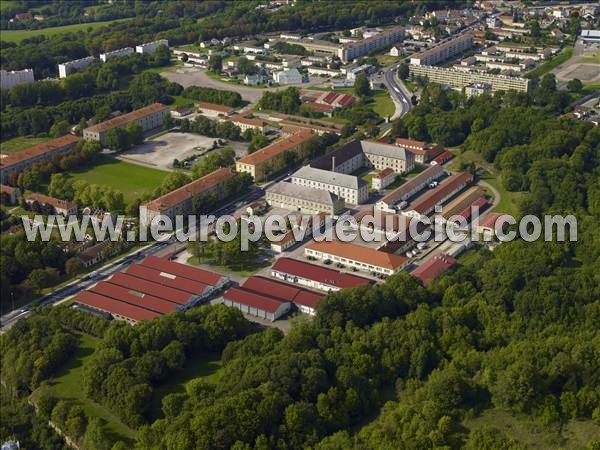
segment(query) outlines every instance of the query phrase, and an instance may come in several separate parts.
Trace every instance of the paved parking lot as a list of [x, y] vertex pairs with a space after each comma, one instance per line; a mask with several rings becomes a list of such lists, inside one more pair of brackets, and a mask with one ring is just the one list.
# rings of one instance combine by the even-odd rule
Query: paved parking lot
[[174, 159], [182, 160], [194, 154], [198, 153], [197, 147], [209, 148], [213, 145], [214, 139], [201, 135], [186, 133], [171, 132], [146, 142], [122, 153], [121, 158], [132, 162], [164, 169], [172, 169], [172, 164]]

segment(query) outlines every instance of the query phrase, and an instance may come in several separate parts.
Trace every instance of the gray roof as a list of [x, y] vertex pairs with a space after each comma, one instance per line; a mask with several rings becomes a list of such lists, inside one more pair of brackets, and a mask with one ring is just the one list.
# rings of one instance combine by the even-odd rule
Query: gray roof
[[398, 202], [410, 192], [424, 184], [428, 180], [432, 178], [441, 176], [444, 172], [444, 168], [440, 165], [436, 164], [437, 165], [432, 165], [427, 168], [414, 177], [411, 178], [402, 185], [382, 198], [380, 201], [387, 204], [394, 204]]
[[310, 167], [326, 170], [332, 170], [333, 157], [335, 157], [336, 166], [342, 164], [358, 155], [363, 153], [363, 149], [359, 140], [354, 140], [328, 154], [319, 157], [310, 162]]
[[406, 160], [407, 160], [411, 157], [407, 154], [411, 152], [409, 152], [403, 148], [395, 145], [371, 141], [364, 141], [364, 140], [360, 142], [364, 153], [392, 158]]
[[316, 182], [333, 185], [345, 188], [357, 190], [368, 184], [364, 180], [355, 176], [335, 172], [304, 166], [295, 172], [292, 176], [292, 178], [300, 178]]
[[340, 198], [338, 196], [328, 191], [304, 187], [288, 182], [279, 182], [267, 189], [265, 192], [293, 197], [302, 200], [309, 201], [321, 204], [332, 205]]

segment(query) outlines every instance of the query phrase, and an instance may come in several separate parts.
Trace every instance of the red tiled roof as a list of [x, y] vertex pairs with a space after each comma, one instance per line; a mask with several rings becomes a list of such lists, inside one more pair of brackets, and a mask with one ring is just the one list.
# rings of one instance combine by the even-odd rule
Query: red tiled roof
[[407, 210], [415, 211], [421, 214], [425, 214], [430, 211], [442, 200], [453, 191], [457, 189], [461, 185], [465, 185], [471, 182], [473, 178], [471, 174], [463, 172], [451, 176], [445, 180], [437, 187], [427, 192], [417, 199]]
[[271, 313], [275, 313], [282, 303], [272, 298], [236, 287], [231, 287], [223, 295], [224, 299], [259, 309]]
[[500, 219], [504, 222], [505, 218], [513, 217], [507, 214], [501, 213], [490, 212], [480, 219], [479, 223], [479, 227], [493, 229], [497, 229], [496, 225]]
[[75, 299], [76, 302], [107, 312], [129, 318], [136, 321], [153, 319], [160, 316], [160, 314], [150, 310], [132, 305], [121, 301], [116, 300], [88, 291], [82, 291]]
[[353, 103], [356, 99], [354, 96], [347, 94], [342, 94], [334, 101], [339, 104], [344, 108], [348, 106]]
[[331, 105], [333, 102], [338, 96], [338, 94], [332, 91], [328, 92], [322, 96], [321, 95], [320, 101]]
[[321, 242], [312, 242], [306, 248], [316, 251], [333, 255], [371, 265], [388, 269], [394, 270], [403, 265], [407, 262], [407, 258], [397, 255], [387, 253], [355, 244], [337, 241], [323, 241]]
[[389, 168], [385, 168], [385, 169], [379, 171], [374, 177], [374, 178], [378, 178], [382, 179], [390, 175], [395, 173], [393, 169]]
[[0, 187], [0, 193], [5, 193], [10, 195], [16, 192], [17, 188], [12, 187], [7, 185], [1, 184]]
[[348, 288], [373, 283], [369, 279], [323, 267], [297, 260], [283, 257], [278, 259], [272, 267], [273, 270], [290, 275], [312, 280], [335, 287], [342, 288]]
[[107, 282], [101, 282], [89, 290], [95, 293], [143, 308], [162, 314], [167, 314], [176, 310], [178, 304], [147, 294], [141, 294], [137, 292], [121, 286]]
[[299, 304], [311, 308], [315, 308], [318, 302], [322, 300], [324, 297], [323, 295], [310, 291], [306, 290], [302, 290], [297, 295], [294, 300], [294, 304]]
[[187, 279], [189, 278], [178, 277], [172, 274], [168, 274], [152, 268], [137, 264], [135, 264], [128, 267], [126, 273], [142, 279], [155, 282], [164, 286], [175, 288], [195, 295], [202, 295], [208, 286], [205, 284], [198, 281]]
[[402, 185], [382, 198], [381, 201], [388, 204], [395, 203], [408, 193], [412, 191], [431, 177], [440, 176], [443, 174], [444, 170], [440, 165], [436, 165], [429, 167], [414, 177], [410, 179]]
[[194, 196], [199, 195], [211, 188], [234, 176], [235, 172], [229, 168], [221, 168], [207, 175], [153, 200], [145, 205], [147, 209], [155, 211], [163, 211], [181, 203]]
[[454, 156], [452, 152], [446, 150], [440, 154], [433, 159], [433, 163], [434, 162], [438, 164], [442, 164], [449, 160]]
[[282, 302], [288, 301], [291, 302], [301, 290], [291, 285], [264, 278], [256, 276], [251, 276], [239, 287], [245, 290], [249, 290], [262, 295], [270, 297]]
[[304, 104], [316, 110], [330, 113], [334, 111], [336, 109], [335, 108], [327, 104], [322, 104], [310, 101], [305, 101]]
[[246, 117], [242, 115], [237, 115], [226, 119], [234, 123], [238, 123], [247, 125], [261, 128], [265, 126], [267, 124], [263, 120]]
[[141, 265], [178, 276], [213, 286], [217, 285], [221, 280], [222, 276], [207, 270], [171, 261], [154, 256], [147, 256], [141, 261]]
[[472, 211], [472, 207], [478, 208], [478, 212], [479, 216], [481, 213], [481, 209], [488, 203], [485, 197], [481, 196], [471, 205], [465, 208], [459, 215], [463, 217], [467, 222], [471, 219]]
[[147, 106], [108, 120], [97, 124], [87, 128], [83, 131], [94, 132], [98, 132], [107, 131], [126, 124], [135, 120], [140, 119], [157, 112], [170, 109], [168, 107], [160, 103], [154, 103]]
[[79, 137], [69, 134], [37, 145], [9, 155], [0, 159], [0, 168], [6, 168], [19, 163], [22, 162], [63, 147], [74, 144], [80, 140]]
[[28, 200], [35, 201], [39, 203], [46, 204], [52, 206], [56, 208], [67, 209], [71, 209], [77, 206], [73, 201], [63, 200], [37, 193], [31, 193], [27, 198]]
[[149, 294], [157, 297], [166, 300], [180, 304], [187, 304], [192, 295], [187, 292], [173, 288], [164, 286], [160, 284], [141, 279], [137, 277], [124, 273], [115, 273], [108, 282], [122, 286], [145, 294]]
[[239, 162], [244, 164], [255, 165], [263, 163], [274, 158], [283, 153], [296, 147], [311, 138], [312, 134], [309, 130], [303, 129], [292, 135], [277, 141], [255, 152], [240, 159]]
[[441, 273], [454, 265], [456, 261], [453, 257], [443, 254], [437, 254], [426, 261], [420, 266], [410, 273], [411, 275], [421, 280], [423, 284], [427, 284]]
[[204, 102], [200, 102], [202, 103], [196, 104], [197, 108], [215, 111], [223, 113], [230, 113], [235, 110], [234, 109], [230, 107], [223, 105]]

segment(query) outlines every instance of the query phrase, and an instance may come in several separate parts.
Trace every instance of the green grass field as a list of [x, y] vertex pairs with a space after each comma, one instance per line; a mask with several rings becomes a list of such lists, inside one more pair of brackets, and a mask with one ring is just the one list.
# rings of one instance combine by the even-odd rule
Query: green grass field
[[18, 43], [22, 40], [28, 38], [41, 35], [48, 37], [55, 35], [69, 32], [86, 31], [89, 29], [96, 29], [122, 20], [124, 19], [119, 19], [115, 20], [99, 22], [94, 22], [53, 27], [36, 30], [3, 30], [1, 33], [1, 40]]
[[393, 115], [395, 111], [395, 106], [387, 90], [378, 90], [373, 92], [372, 98], [373, 100], [372, 109], [377, 113], [384, 119], [389, 116]]
[[138, 165], [122, 161], [108, 157], [102, 157], [99, 163], [91, 167], [71, 172], [70, 175], [73, 179], [86, 181], [91, 184], [95, 184], [109, 186], [123, 193], [126, 203], [144, 194], [152, 191], [161, 184], [162, 180], [168, 175], [169, 172]]
[[155, 387], [153, 391], [152, 404], [150, 410], [151, 419], [157, 419], [162, 417], [161, 402], [166, 395], [176, 393], [184, 393], [186, 385], [192, 380], [200, 377], [209, 382], [217, 381], [222, 372], [220, 371], [221, 367], [221, 362], [220, 357], [216, 356], [197, 355], [188, 359], [184, 368], [180, 371], [170, 375], [167, 382]]
[[600, 425], [596, 424], [591, 420], [584, 421], [572, 420], [562, 426], [544, 426], [525, 416], [516, 416], [506, 411], [498, 409], [491, 409], [485, 411], [481, 416], [465, 420], [462, 424], [468, 431], [482, 427], [491, 427], [499, 429], [508, 437], [516, 439], [525, 448], [535, 450], [557, 449], [572, 450], [583, 449], [592, 440], [600, 436]]
[[14, 153], [36, 145], [47, 141], [52, 138], [45, 137], [19, 136], [5, 141], [0, 142], [0, 153], [7, 154]]
[[57, 375], [32, 393], [32, 399], [34, 403], [43, 390], [48, 392], [55, 397], [80, 405], [88, 416], [99, 417], [107, 421], [105, 429], [112, 438], [131, 443], [135, 437], [135, 431], [124, 424], [109, 410], [103, 406], [96, 403], [86, 397], [83, 391], [82, 382], [82, 376], [84, 361], [92, 355], [99, 341], [95, 338], [87, 335], [82, 335], [79, 348], [74, 354], [69, 362], [57, 373]]
[[1, 0], [0, 3], [0, 10], [3, 10], [17, 6], [17, 2], [12, 0]]

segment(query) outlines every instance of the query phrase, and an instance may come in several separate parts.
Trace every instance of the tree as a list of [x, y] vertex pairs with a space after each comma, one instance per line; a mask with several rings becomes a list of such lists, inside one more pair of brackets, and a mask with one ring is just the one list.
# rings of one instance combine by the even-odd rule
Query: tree
[[404, 63], [401, 63], [398, 69], [398, 77], [402, 80], [406, 80], [409, 76], [409, 68], [408, 64]]
[[188, 53], [182, 53], [180, 56], [180, 60], [185, 63], [186, 62], [187, 62], [189, 58], [187, 54]]
[[583, 88], [583, 84], [580, 80], [575, 78], [576, 79], [569, 80], [567, 83], [567, 88], [570, 92], [579, 93], [581, 92]]
[[68, 259], [65, 264], [65, 272], [71, 277], [81, 272], [83, 268], [83, 266], [80, 259], [79, 258], [75, 256]]
[[534, 20], [529, 23], [530, 35], [533, 37], [540, 37], [541, 33], [541, 29], [538, 20]]
[[144, 140], [144, 136], [143, 131], [141, 125], [135, 122], [131, 122], [126, 129], [128, 136], [128, 140], [129, 146], [137, 145], [141, 144]]
[[110, 443], [111, 441], [105, 430], [105, 421], [97, 417], [92, 417], [89, 422], [83, 440], [85, 448], [91, 448], [99, 450], [109, 450], [111, 447]]
[[173, 126], [173, 122], [172, 118], [170, 114], [166, 114], [163, 116], [162, 123], [163, 129], [168, 130], [170, 130]]
[[215, 73], [221, 73], [222, 71], [222, 56], [217, 54], [210, 57], [209, 64], [208, 66], [209, 70]]
[[115, 127], [106, 133], [105, 142], [106, 146], [110, 149], [116, 151], [120, 151], [129, 148], [129, 136], [126, 130], [119, 127]]
[[269, 144], [269, 140], [267, 136], [259, 132], [260, 133], [252, 133], [252, 135], [250, 143], [248, 147], [248, 152], [249, 154], [254, 152], [259, 149], [264, 147]]
[[61, 199], [67, 199], [72, 200], [74, 197], [74, 191], [73, 180], [64, 173], [57, 173], [51, 175], [48, 191], [49, 195]]
[[555, 75], [551, 73], [546, 73], [542, 78], [540, 84], [541, 89], [542, 89], [547, 92], [552, 92], [556, 91], [556, 79]]
[[68, 134], [70, 126], [68, 122], [64, 120], [63, 121], [59, 121], [54, 123], [54, 125], [50, 128], [50, 132], [49, 133], [52, 137], [56, 138]]
[[356, 78], [354, 85], [354, 91], [357, 96], [362, 98], [367, 97], [371, 95], [371, 90], [368, 78], [365, 74], [359, 74]]
[[247, 74], [249, 75], [257, 72], [257, 68], [254, 62], [247, 59], [247, 58], [243, 56], [238, 59], [237, 69], [238, 68], [239, 73], [246, 75]]

